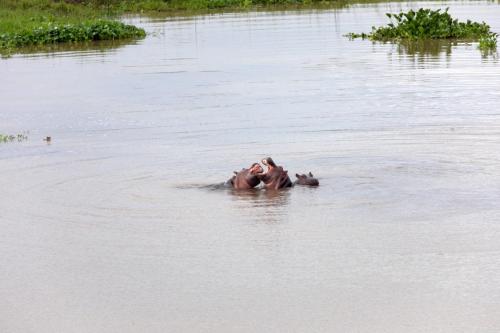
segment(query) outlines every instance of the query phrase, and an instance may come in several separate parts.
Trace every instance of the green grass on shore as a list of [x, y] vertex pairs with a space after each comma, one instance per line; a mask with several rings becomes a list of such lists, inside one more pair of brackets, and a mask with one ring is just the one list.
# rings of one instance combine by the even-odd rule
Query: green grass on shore
[[[134, 38], [142, 38], [145, 34], [144, 30], [118, 22], [119, 17], [124, 14], [147, 13], [145, 14], [161, 13], [169, 15], [200, 13], [218, 11], [234, 11], [263, 8], [269, 9], [316, 8], [336, 8], [348, 6], [353, 3], [382, 2], [387, 0], [0, 0], [0, 55], [15, 52], [20, 48], [43, 45], [54, 45], [59, 43], [104, 40], [114, 40]], [[374, 28], [369, 34], [350, 34], [351, 38], [360, 37], [376, 40], [394, 40], [404, 38], [435, 38], [433, 34], [452, 34], [448, 36], [440, 35], [436, 38], [468, 38], [471, 33], [481, 40], [481, 47], [488, 48], [496, 47], [496, 34], [485, 32], [490, 29], [485, 23], [460, 23], [452, 19], [447, 12], [421, 10], [421, 11], [387, 15], [395, 21], [386, 27]]]
[[161, 13], [169, 15], [198, 13], [216, 11], [230, 11], [263, 8], [279, 8], [283, 9], [313, 7], [341, 7], [354, 2], [377, 2], [382, 0], [0, 0], [0, 56], [17, 52], [20, 48], [71, 42], [79, 42], [99, 40], [112, 40], [134, 38], [142, 38], [145, 34], [144, 30], [131, 26], [123, 24], [118, 21], [120, 15], [140, 13]]
[[145, 30], [133, 26], [124, 24], [117, 20], [117, 12], [112, 12], [102, 4], [94, 3], [77, 3], [73, 0], [71, 2], [50, 0], [0, 0], [0, 54], [7, 55], [14, 53], [20, 48], [27, 47], [72, 42], [80, 42], [102, 40], [111, 40], [135, 38], [141, 38], [145, 36]]
[[278, 7], [285, 8], [307, 6], [327, 6], [337, 4], [344, 4], [351, 1], [339, 0], [171, 0], [167, 1], [163, 0], [143, 0], [139, 1], [129, 0], [93, 0], [98, 2], [99, 4], [127, 12], [155, 11], [164, 12], [186, 12], [215, 10], [219, 9], [234, 10], [249, 9], [259, 7]]
[[40, 11], [53, 14], [71, 16], [91, 16], [102, 17], [102, 15], [113, 16], [128, 13], [161, 12], [168, 14], [181, 14], [184, 12], [204, 12], [214, 10], [238, 10], [260, 8], [278, 8], [285, 9], [290, 8], [313, 7], [319, 8], [324, 7], [343, 7], [347, 5], [355, 3], [376, 2], [387, 2], [391, 0], [0, 0], [0, 9]]

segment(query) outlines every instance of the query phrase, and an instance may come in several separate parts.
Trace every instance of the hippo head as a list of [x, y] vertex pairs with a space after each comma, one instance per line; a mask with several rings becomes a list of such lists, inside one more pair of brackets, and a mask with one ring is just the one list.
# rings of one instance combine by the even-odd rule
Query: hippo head
[[262, 163], [269, 168], [277, 167], [276, 166], [276, 165], [271, 157], [269, 157], [262, 159]]
[[264, 171], [262, 167], [259, 163], [253, 163], [249, 169], [250, 174], [255, 175], [263, 173]]
[[269, 189], [276, 190], [292, 186], [292, 183], [288, 175], [288, 172], [281, 167], [282, 166], [277, 166], [271, 157], [266, 157], [261, 162], [269, 169], [265, 173], [259, 176], [261, 181], [264, 183], [264, 188]]
[[228, 181], [234, 189], [249, 189], [253, 188], [259, 184], [261, 180], [260, 181], [260, 176], [264, 171], [259, 163], [254, 163], [247, 169], [242, 169], [240, 172], [234, 171], [235, 175]]
[[254, 163], [247, 169], [243, 169], [240, 171], [233, 171], [234, 174], [237, 175], [243, 172], [245, 172], [249, 175], [258, 175], [263, 173], [264, 171], [262, 167], [259, 163]]
[[297, 174], [296, 175], [297, 179], [295, 182], [296, 185], [317, 186], [320, 185], [318, 179], [314, 178], [313, 174], [310, 171], [308, 175], [304, 174], [301, 175]]

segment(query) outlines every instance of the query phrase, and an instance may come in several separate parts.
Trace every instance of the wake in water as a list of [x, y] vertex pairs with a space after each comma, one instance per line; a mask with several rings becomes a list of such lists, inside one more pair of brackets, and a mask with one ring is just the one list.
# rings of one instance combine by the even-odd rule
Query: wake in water
[[177, 186], [176, 187], [176, 188], [181, 189], [197, 189], [215, 191], [227, 190], [231, 190], [232, 188], [231, 184], [226, 181], [227, 182], [223, 182], [214, 184], [185, 184]]

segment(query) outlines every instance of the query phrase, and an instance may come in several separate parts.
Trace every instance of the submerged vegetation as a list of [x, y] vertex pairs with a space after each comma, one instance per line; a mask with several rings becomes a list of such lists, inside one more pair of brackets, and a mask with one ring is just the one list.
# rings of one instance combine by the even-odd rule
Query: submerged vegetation
[[448, 12], [448, 7], [445, 11], [426, 9], [421, 8], [417, 11], [410, 10], [406, 13], [393, 14], [389, 13], [385, 14], [392, 20], [387, 26], [377, 27], [372, 27], [371, 33], [363, 33], [359, 34], [351, 33], [347, 35], [350, 39], [359, 38], [368, 39], [376, 41], [393, 41], [397, 42], [406, 41], [415, 41], [429, 39], [451, 39], [458, 40], [479, 41], [479, 48], [483, 49], [492, 49], [496, 48], [497, 34], [490, 31], [490, 27], [484, 22], [480, 23], [471, 21], [459, 22], [458, 19], [453, 19]]

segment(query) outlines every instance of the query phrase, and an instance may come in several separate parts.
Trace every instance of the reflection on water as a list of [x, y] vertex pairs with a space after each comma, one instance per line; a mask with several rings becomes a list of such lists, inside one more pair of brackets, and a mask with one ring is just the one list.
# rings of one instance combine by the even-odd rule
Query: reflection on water
[[446, 57], [450, 56], [452, 52], [452, 48], [458, 45], [458, 41], [444, 40], [421, 40], [419, 41], [402, 41], [397, 44], [397, 49], [399, 54], [404, 54], [414, 56], [432, 56], [436, 57], [443, 53]]
[[250, 208], [265, 207], [276, 207], [281, 206], [286, 207], [289, 201], [290, 191], [292, 189], [286, 189], [278, 191], [261, 189], [241, 190], [230, 189], [230, 194], [233, 196], [234, 200], [246, 202]]
[[488, 60], [493, 60], [496, 62], [497, 62], [499, 55], [498, 50], [496, 49], [482, 49], [481, 52], [483, 59]]
[[95, 56], [99, 54], [106, 54], [116, 52], [116, 50], [127, 45], [137, 45], [140, 41], [133, 39], [122, 39], [118, 40], [112, 40], [94, 41], [74, 43], [64, 43], [56, 44], [38, 45], [21, 48], [16, 50], [16, 54], [20, 54], [26, 57], [32, 56], [39, 57], [54, 57], [69, 56], [74, 57], [77, 53], [79, 57], [86, 55], [90, 55]]
[[260, 187], [246, 190], [237, 190], [224, 183], [219, 183], [215, 184], [185, 184], [175, 187], [182, 190], [189, 190], [190, 195], [199, 196], [200, 191], [205, 191], [210, 195], [217, 195], [219, 199], [221, 195], [227, 196], [238, 208], [243, 214], [256, 219], [262, 222], [277, 222], [282, 221], [287, 212], [290, 201], [290, 197], [292, 189], [286, 189], [278, 191], [274, 190], [266, 190]]
[[[0, 133], [30, 132], [30, 140], [0, 146], [0, 229], [0, 332], [377, 332], [500, 332], [500, 289], [494, 277], [499, 276], [500, 194], [500, 67], [495, 59], [482, 59], [474, 44], [397, 45], [347, 40], [345, 33], [366, 31], [387, 21], [384, 14], [422, 7], [450, 7], [450, 13], [460, 19], [490, 22], [494, 31], [500, 31], [500, 6], [489, 1], [401, 2], [352, 6], [340, 10], [242, 13], [171, 19], [130, 18], [131, 22], [142, 26], [151, 34], [137, 44], [107, 49], [19, 55], [0, 63]], [[312, 171], [322, 182], [318, 188], [295, 187], [284, 191], [235, 191], [222, 185], [232, 172], [270, 155], [292, 174]], [[51, 135], [50, 146], [41, 140]]]
[[[425, 61], [425, 59], [423, 58], [438, 57], [444, 56], [449, 62], [453, 49], [462, 48], [473, 45], [475, 49], [478, 48], [477, 42], [450, 40], [433, 40], [430, 39], [426, 40], [404, 40], [392, 43], [390, 42], [382, 42], [372, 41], [373, 45], [378, 43], [386, 45], [392, 45], [392, 47], [396, 49], [398, 54], [408, 56], [420, 61]], [[486, 50], [478, 50], [484, 59], [496, 60], [498, 56], [497, 50], [488, 49]]]
[[285, 220], [288, 214], [290, 198], [290, 189], [286, 189], [281, 191], [266, 190], [262, 189], [244, 190], [237, 190], [231, 189], [229, 192], [235, 205], [240, 209], [242, 214], [248, 216], [254, 216], [253, 220], [257, 221], [260, 223], [279, 223]]
[[288, 203], [288, 199], [290, 195], [290, 189], [285, 189], [281, 191], [266, 190], [256, 188], [258, 189], [244, 190], [239, 190], [231, 189], [230, 192], [236, 200], [241, 200], [250, 202], [252, 207], [267, 206], [283, 206]]

